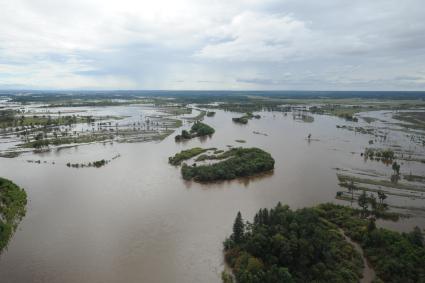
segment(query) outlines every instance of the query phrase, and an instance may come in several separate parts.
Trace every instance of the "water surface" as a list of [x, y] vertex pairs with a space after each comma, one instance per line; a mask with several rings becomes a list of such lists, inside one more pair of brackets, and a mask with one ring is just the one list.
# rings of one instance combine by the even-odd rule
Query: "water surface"
[[[368, 144], [368, 136], [335, 128], [344, 120], [327, 116], [314, 116], [314, 123], [303, 123], [281, 113], [261, 113], [263, 118], [250, 120], [247, 126], [232, 123], [231, 118], [239, 115], [235, 113], [217, 111], [216, 117], [206, 117], [205, 121], [217, 130], [211, 138], [190, 140], [184, 143], [175, 143], [173, 135], [160, 142], [134, 143], [129, 144], [111, 143], [81, 146], [35, 155], [29, 154], [13, 159], [0, 158], [0, 175], [12, 180], [26, 189], [29, 199], [27, 214], [0, 260], [0, 278], [6, 282], [221, 282], [220, 274], [223, 269], [222, 242], [231, 232], [232, 223], [239, 210], [246, 219], [251, 219], [259, 208], [275, 206], [278, 201], [296, 208], [332, 201], [339, 188], [335, 168], [359, 168], [363, 170], [375, 170], [389, 174], [392, 169], [381, 163], [367, 162], [359, 155]], [[178, 168], [168, 165], [168, 157], [181, 150], [196, 146], [226, 149], [227, 145], [242, 146], [256, 146], [270, 152], [276, 161], [275, 171], [270, 176], [206, 185], [183, 181]], [[65, 164], [70, 161], [81, 162], [109, 158], [117, 154], [122, 155], [103, 168], [68, 168]], [[407, 231], [416, 224], [425, 227], [423, 219], [414, 217], [400, 224], [379, 223]], [[406, 162], [402, 169], [424, 174], [423, 168]], [[41, 164], [28, 163], [26, 159], [41, 159]], [[247, 140], [245, 144], [236, 143], [237, 139]], [[265, 133], [269, 136], [254, 134], [253, 131]], [[314, 140], [305, 139], [310, 132]]]

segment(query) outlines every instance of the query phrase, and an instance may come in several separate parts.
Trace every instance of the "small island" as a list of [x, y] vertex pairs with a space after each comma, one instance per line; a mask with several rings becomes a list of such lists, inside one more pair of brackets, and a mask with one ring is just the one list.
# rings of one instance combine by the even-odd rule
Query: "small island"
[[0, 177], [0, 254], [7, 245], [9, 241], [17, 227], [20, 221], [25, 215], [26, 211], [27, 197], [26, 192], [21, 188], [11, 181]]
[[[421, 282], [425, 275], [425, 252], [423, 234], [418, 227], [408, 233], [400, 233], [376, 227], [374, 218], [366, 218], [362, 210], [328, 203], [311, 208], [305, 208], [294, 211], [279, 203], [274, 209], [262, 209], [255, 215], [253, 223], [245, 223], [240, 212], [238, 213], [233, 226], [233, 234], [224, 241], [225, 262], [231, 267], [233, 274], [226, 272], [222, 273], [223, 282], [258, 282], [359, 282], [364, 275], [368, 276], [367, 280], [374, 282]], [[366, 267], [366, 258], [371, 265]]]
[[221, 160], [216, 163], [197, 166], [195, 162], [191, 167], [185, 163], [184, 163], [181, 170], [182, 175], [185, 180], [193, 180], [199, 182], [210, 182], [224, 180], [229, 180], [241, 177], [253, 176], [273, 170], [275, 161], [270, 154], [258, 148], [233, 148], [225, 152], [217, 155], [206, 156], [202, 156], [202, 160]]
[[92, 167], [99, 168], [104, 166], [110, 162], [111, 161], [103, 159], [101, 160], [95, 161], [87, 163], [71, 163], [69, 162], [65, 165], [67, 165], [67, 167], [77, 168]]
[[232, 121], [236, 123], [243, 124], [247, 124], [249, 119], [256, 118], [254, 119], [259, 119], [262, 117], [259, 115], [254, 115], [253, 113], [249, 112], [247, 112], [244, 116], [232, 118]]
[[176, 142], [177, 141], [187, 140], [195, 137], [197, 137], [209, 136], [215, 133], [215, 129], [206, 124], [199, 121], [196, 121], [192, 126], [189, 132], [186, 130], [182, 130], [181, 135], [177, 135], [175, 138]]

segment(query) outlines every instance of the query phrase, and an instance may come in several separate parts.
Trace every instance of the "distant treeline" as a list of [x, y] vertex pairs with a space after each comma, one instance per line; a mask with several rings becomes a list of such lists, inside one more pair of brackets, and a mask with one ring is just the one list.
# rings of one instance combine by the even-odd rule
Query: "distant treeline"
[[14, 101], [23, 102], [41, 102], [57, 100], [66, 101], [77, 99], [139, 99], [145, 97], [166, 97], [177, 98], [177, 102], [196, 103], [205, 103], [217, 101], [241, 101], [244, 97], [246, 100], [250, 96], [279, 98], [302, 99], [329, 98], [354, 98], [377, 99], [425, 99], [425, 91], [179, 91], [155, 90], [99, 91], [65, 91], [31, 90], [1, 90], [0, 96], [10, 96]]

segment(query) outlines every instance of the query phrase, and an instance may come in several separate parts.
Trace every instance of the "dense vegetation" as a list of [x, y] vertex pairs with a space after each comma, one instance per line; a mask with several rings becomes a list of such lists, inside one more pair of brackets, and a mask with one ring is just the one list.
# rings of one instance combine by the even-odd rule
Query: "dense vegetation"
[[206, 124], [199, 121], [196, 121], [192, 126], [189, 132], [183, 129], [181, 135], [177, 135], [175, 138], [176, 141], [178, 141], [190, 139], [194, 137], [199, 137], [211, 135], [216, 131], [213, 128]]
[[411, 233], [400, 233], [381, 228], [377, 228], [374, 222], [374, 218], [367, 219], [362, 216], [364, 212], [347, 207], [331, 204], [323, 204], [318, 207], [321, 216], [342, 228], [349, 237], [360, 244], [363, 249], [366, 256], [372, 265], [376, 272], [378, 277], [385, 282], [397, 282], [401, 283], [416, 282], [425, 282], [425, 251], [423, 237], [421, 230], [416, 227]]
[[[363, 250], [365, 255], [372, 265], [377, 276], [373, 282], [425, 282], [425, 252], [423, 234], [417, 226], [411, 233], [400, 233], [376, 227], [374, 218], [366, 219], [360, 210], [333, 204], [323, 204], [316, 207], [292, 211], [287, 207], [279, 204], [272, 210], [262, 209], [255, 215], [253, 223], [244, 223], [239, 212], [236, 218], [233, 228], [233, 233], [224, 243], [225, 259], [232, 269], [237, 282], [358, 282], [361, 275], [362, 262], [357, 252], [344, 239], [338, 229], [342, 229], [347, 236], [359, 243]], [[227, 283], [233, 280], [229, 274], [223, 274], [223, 278]]]
[[4, 178], [0, 178], [0, 253], [7, 244], [21, 219], [25, 214], [25, 209], [27, 202], [27, 196], [24, 190], [20, 188], [12, 182]]
[[187, 160], [200, 154], [205, 152], [210, 149], [205, 149], [197, 147], [188, 150], [184, 150], [179, 153], [175, 154], [173, 157], [169, 157], [169, 163], [173, 165], [179, 165], [183, 162], [181, 161]]
[[258, 148], [234, 148], [210, 159], [225, 159], [221, 161], [213, 164], [196, 166], [196, 162], [193, 166], [188, 166], [187, 164], [183, 164], [181, 171], [182, 175], [185, 180], [193, 180], [201, 182], [205, 182], [234, 179], [239, 177], [252, 176], [264, 172], [272, 170], [275, 162], [270, 154]]
[[247, 124], [249, 119], [255, 118], [258, 119], [262, 117], [259, 115], [255, 115], [250, 112], [247, 112], [246, 114], [240, 117], [232, 118], [232, 121], [236, 123]]
[[[279, 203], [274, 209], [262, 209], [255, 215], [253, 223], [244, 223], [239, 212], [237, 216], [233, 228], [233, 234], [224, 242], [225, 260], [232, 269], [237, 282], [263, 282], [267, 283], [286, 282], [358, 282], [362, 272], [363, 262], [357, 251], [346, 241], [335, 225], [323, 219], [314, 208], [309, 208], [293, 211], [287, 206], [283, 206]], [[232, 281], [230, 276], [223, 275], [223, 280]]]

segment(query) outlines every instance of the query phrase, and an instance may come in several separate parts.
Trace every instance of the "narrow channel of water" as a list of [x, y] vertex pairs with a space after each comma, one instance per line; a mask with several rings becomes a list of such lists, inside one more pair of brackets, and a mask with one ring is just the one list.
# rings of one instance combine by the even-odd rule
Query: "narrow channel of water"
[[347, 242], [349, 242], [355, 249], [355, 250], [359, 252], [362, 258], [364, 266], [363, 271], [363, 276], [361, 280], [360, 279], [360, 283], [368, 283], [372, 282], [375, 278], [376, 274], [374, 270], [370, 265], [364, 254], [363, 250], [359, 244], [353, 241], [347, 236], [345, 235], [344, 230], [340, 229], [339, 230]]

